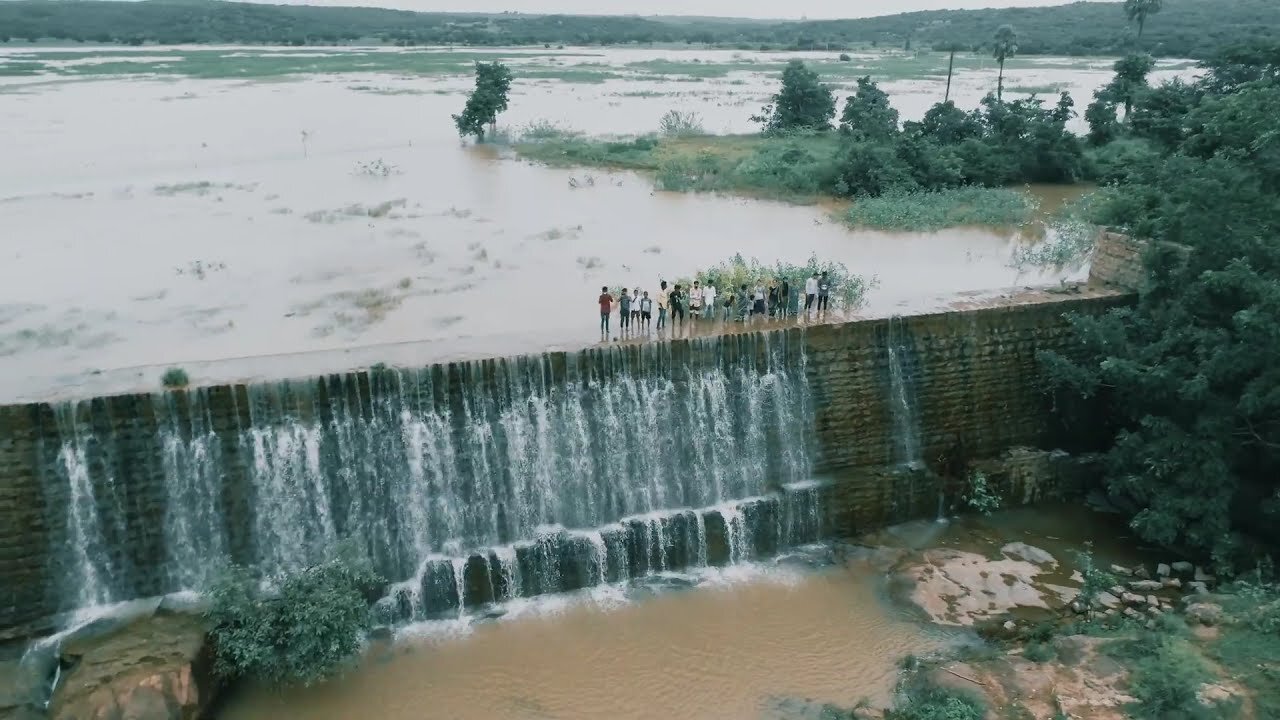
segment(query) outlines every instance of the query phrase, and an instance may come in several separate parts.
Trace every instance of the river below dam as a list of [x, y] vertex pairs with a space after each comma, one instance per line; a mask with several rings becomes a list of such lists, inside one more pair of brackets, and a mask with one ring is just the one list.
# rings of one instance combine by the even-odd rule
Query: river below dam
[[[824, 707], [888, 706], [903, 657], [929, 655], [980, 642], [970, 629], [926, 624], [891, 581], [895, 560], [925, 548], [952, 548], [998, 558], [1005, 543], [1018, 542], [1045, 549], [1064, 564], [1051, 580], [1071, 585], [1072, 553], [1088, 541], [1107, 562], [1149, 559], [1134, 550], [1115, 516], [1100, 515], [1076, 506], [1051, 506], [949, 520], [911, 522], [862, 537], [863, 546], [845, 546], [832, 566], [815, 569], [785, 558], [706, 576], [697, 588], [640, 596], [616, 586], [519, 605], [498, 620], [475, 622], [439, 621], [408, 626], [392, 641], [373, 642], [357, 668], [338, 679], [310, 688], [280, 691], [248, 686], [233, 696], [221, 715], [228, 720], [265, 720], [285, 714], [303, 720], [335, 720], [366, 715], [391, 720], [432, 716], [462, 720], [490, 718], [580, 720], [682, 717], [700, 720], [822, 720]], [[806, 560], [822, 555], [810, 546]]]

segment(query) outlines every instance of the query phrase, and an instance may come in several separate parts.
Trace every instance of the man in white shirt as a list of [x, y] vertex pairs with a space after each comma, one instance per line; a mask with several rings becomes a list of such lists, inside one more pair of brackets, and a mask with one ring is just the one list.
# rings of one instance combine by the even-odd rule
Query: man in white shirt
[[765, 302], [766, 294], [765, 288], [763, 284], [758, 282], [754, 291], [754, 302], [752, 311], [753, 315], [757, 314], [764, 315], [766, 311], [766, 306]]
[[695, 321], [700, 318], [704, 297], [704, 292], [699, 282], [695, 280], [689, 294], [690, 316]]
[[717, 293], [716, 289], [714, 285], [709, 284], [703, 290], [703, 299], [706, 310], [705, 316], [714, 321], [716, 313], [716, 308], [715, 304]]
[[804, 306], [807, 315], [815, 300], [818, 292], [818, 273], [814, 272], [812, 276], [806, 279], [805, 286], [805, 302]]

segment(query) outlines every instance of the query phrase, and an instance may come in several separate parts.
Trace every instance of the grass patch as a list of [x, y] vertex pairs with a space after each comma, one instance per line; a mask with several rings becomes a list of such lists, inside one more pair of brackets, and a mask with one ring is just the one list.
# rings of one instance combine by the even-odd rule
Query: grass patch
[[171, 367], [164, 372], [161, 379], [162, 385], [167, 388], [181, 388], [189, 385], [189, 377], [184, 369], [176, 367]]
[[1130, 692], [1138, 701], [1129, 708], [1132, 716], [1141, 720], [1165, 720], [1213, 718], [1218, 715], [1199, 703], [1197, 692], [1201, 685], [1214, 679], [1208, 666], [1192, 644], [1185, 627], [1176, 619], [1164, 615], [1155, 629], [1142, 631], [1136, 639], [1117, 641], [1106, 646], [1105, 653], [1123, 662], [1131, 671]]
[[1280, 718], [1280, 589], [1273, 585], [1241, 586], [1237, 594], [1226, 598], [1223, 603], [1224, 610], [1240, 621], [1221, 628], [1220, 635], [1209, 643], [1208, 651], [1210, 656], [1251, 693], [1254, 705], [1254, 716], [1260, 718]]
[[921, 676], [916, 676], [899, 689], [899, 698], [892, 709], [885, 711], [884, 720], [983, 720], [986, 714], [986, 707], [976, 696], [954, 689], [942, 687], [925, 679]]
[[1027, 191], [1003, 188], [966, 187], [933, 192], [894, 193], [874, 198], [857, 199], [846, 213], [844, 219], [850, 226], [881, 229], [926, 231], [958, 226], [978, 225], [987, 226], [1019, 226], [1031, 220], [1039, 205], [1033, 196]]

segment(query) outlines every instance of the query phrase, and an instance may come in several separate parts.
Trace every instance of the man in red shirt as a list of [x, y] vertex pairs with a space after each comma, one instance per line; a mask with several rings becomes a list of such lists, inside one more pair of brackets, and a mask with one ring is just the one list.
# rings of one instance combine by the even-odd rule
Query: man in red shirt
[[613, 300], [612, 296], [610, 295], [607, 286], [602, 288], [602, 292], [599, 298], [601, 321], [601, 329], [602, 337], [608, 338], [610, 330], [609, 323]]

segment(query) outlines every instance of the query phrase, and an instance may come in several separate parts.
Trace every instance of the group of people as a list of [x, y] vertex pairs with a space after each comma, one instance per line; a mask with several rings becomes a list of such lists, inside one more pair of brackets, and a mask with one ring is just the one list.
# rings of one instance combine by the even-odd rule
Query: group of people
[[[736, 291], [721, 293], [711, 284], [704, 285], [695, 280], [688, 289], [677, 283], [669, 287], [667, 281], [662, 281], [653, 297], [648, 290], [622, 288], [616, 298], [607, 287], [602, 287], [598, 300], [600, 312], [600, 329], [603, 337], [609, 336], [612, 312], [619, 312], [620, 329], [623, 334], [640, 328], [647, 332], [655, 325], [658, 330], [666, 328], [669, 321], [679, 327], [687, 321], [714, 320], [721, 316], [725, 322], [733, 318], [742, 323], [757, 317], [787, 317], [798, 313], [799, 297], [793, 298], [791, 283], [785, 278], [779, 281], [759, 281], [752, 290], [745, 283]], [[815, 273], [804, 281], [803, 310], [807, 316], [813, 309], [822, 314], [829, 309], [831, 286], [828, 272]]]

